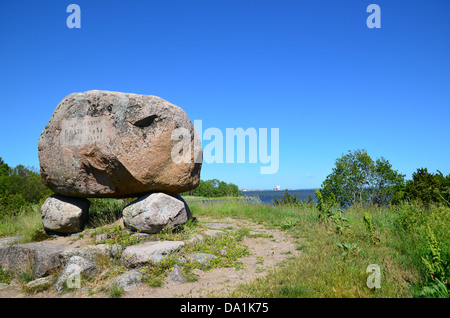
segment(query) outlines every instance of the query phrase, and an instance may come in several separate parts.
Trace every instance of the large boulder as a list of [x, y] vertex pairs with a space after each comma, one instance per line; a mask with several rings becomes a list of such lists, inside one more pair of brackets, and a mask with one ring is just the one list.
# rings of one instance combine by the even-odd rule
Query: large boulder
[[79, 232], [83, 230], [87, 217], [90, 204], [90, 200], [83, 198], [79, 198], [69, 197], [57, 194], [54, 194], [45, 201], [41, 208], [41, 216], [44, 229], [47, 233], [64, 234], [70, 234]]
[[125, 227], [133, 231], [137, 231], [150, 234], [159, 232], [164, 229], [173, 229], [181, 225], [185, 224], [191, 215], [190, 211], [182, 197], [178, 195], [172, 196], [162, 193], [152, 193], [135, 200], [123, 209], [123, 219]]
[[181, 108], [158, 97], [116, 92], [94, 90], [81, 93], [72, 93], [61, 101], [41, 135], [38, 144], [38, 151], [43, 182], [53, 191], [63, 195], [77, 197], [102, 197], [107, 198], [138, 197], [154, 191], [176, 194], [195, 189], [199, 184], [202, 158], [201, 142], [189, 118]]

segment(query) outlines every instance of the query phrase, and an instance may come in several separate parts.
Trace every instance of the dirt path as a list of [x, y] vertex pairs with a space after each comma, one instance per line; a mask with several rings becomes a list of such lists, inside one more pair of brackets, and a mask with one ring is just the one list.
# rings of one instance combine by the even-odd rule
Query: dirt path
[[[298, 256], [300, 252], [296, 250], [294, 240], [277, 229], [269, 229], [263, 226], [246, 220], [226, 219], [217, 219], [201, 218], [202, 224], [215, 223], [224, 224], [228, 227], [247, 228], [264, 236], [254, 237], [245, 237], [241, 243], [247, 246], [251, 252], [250, 256], [239, 259], [244, 265], [242, 269], [237, 270], [233, 268], [219, 268], [208, 271], [195, 270], [195, 274], [200, 278], [196, 281], [179, 284], [164, 283], [163, 287], [150, 287], [144, 283], [132, 290], [124, 293], [123, 298], [165, 298], [180, 297], [184, 298], [193, 297], [225, 297], [240, 284], [251, 282], [255, 279], [266, 275], [272, 270], [276, 268], [279, 263], [289, 257]], [[59, 295], [51, 291], [42, 292], [34, 295], [23, 292], [20, 283], [14, 281], [7, 287], [0, 290], [0, 298], [33, 297], [43, 298], [54, 297], [82, 298], [89, 297], [109, 297], [105, 291], [90, 296], [88, 290], [83, 289], [73, 292]], [[80, 245], [77, 241], [75, 245]], [[216, 229], [220, 230], [220, 226]]]
[[179, 285], [166, 284], [162, 287], [156, 288], [152, 288], [143, 285], [124, 295], [124, 297], [185, 297], [225, 297], [240, 284], [249, 282], [259, 277], [266, 275], [271, 270], [275, 268], [277, 264], [291, 256], [297, 256], [300, 252], [296, 250], [293, 240], [280, 231], [272, 229], [268, 229], [258, 224], [230, 219], [212, 220], [214, 219], [202, 219], [203, 222], [219, 222], [248, 228], [256, 232], [267, 235], [272, 237], [261, 237], [251, 238], [245, 237], [241, 243], [249, 247], [251, 255], [240, 259], [245, 265], [242, 269], [236, 270], [233, 268], [219, 268], [206, 272], [199, 270], [196, 272], [199, 276], [199, 280], [195, 282], [190, 282]]

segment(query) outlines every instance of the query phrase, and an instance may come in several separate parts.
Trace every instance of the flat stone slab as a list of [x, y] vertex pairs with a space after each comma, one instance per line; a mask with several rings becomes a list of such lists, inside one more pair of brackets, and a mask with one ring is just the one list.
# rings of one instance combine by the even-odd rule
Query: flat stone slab
[[139, 244], [130, 246], [126, 248], [123, 252], [121, 257], [121, 261], [128, 267], [132, 268], [149, 264], [153, 264], [158, 262], [162, 260], [166, 257], [171, 253], [176, 251], [181, 248], [186, 244], [181, 241], [154, 241], [152, 242], [146, 242]]
[[130, 291], [142, 284], [141, 271], [136, 269], [137, 270], [132, 270], [116, 277], [107, 284], [107, 287], [110, 288], [115, 285], [117, 285], [122, 288], [123, 288], [124, 291]]
[[213, 239], [216, 239], [226, 234], [224, 231], [218, 230], [212, 230], [208, 229], [204, 231], [203, 234]]
[[14, 237], [10, 237], [0, 238], [0, 248], [7, 247], [19, 241], [24, 237], [21, 236], [18, 236]]
[[199, 263], [204, 266], [208, 264], [210, 260], [211, 260], [217, 257], [216, 256], [210, 253], [190, 253], [186, 255], [186, 259], [192, 261]]
[[98, 255], [102, 255], [107, 256], [114, 257], [120, 253], [123, 247], [119, 245], [98, 244], [96, 245], [88, 245], [84, 247], [76, 247], [62, 251], [60, 255], [61, 264], [65, 265], [71, 257], [75, 256], [79, 256], [91, 261], [95, 262]]
[[19, 244], [8, 246], [9, 247], [0, 248], [0, 267], [4, 269], [8, 269], [15, 272], [22, 272], [32, 270], [34, 277], [39, 278], [45, 276], [55, 269], [61, 266], [61, 262], [59, 257], [60, 253], [68, 246], [65, 244], [56, 244], [48, 242], [32, 242], [34, 243]]
[[37, 288], [49, 285], [51, 284], [53, 279], [52, 276], [45, 276], [47, 277], [42, 277], [32, 281], [28, 282], [26, 285], [27, 288]]
[[214, 222], [210, 222], [208, 223], [204, 223], [205, 226], [214, 229], [222, 229], [231, 227], [233, 228], [237, 227], [233, 225], [228, 223]]

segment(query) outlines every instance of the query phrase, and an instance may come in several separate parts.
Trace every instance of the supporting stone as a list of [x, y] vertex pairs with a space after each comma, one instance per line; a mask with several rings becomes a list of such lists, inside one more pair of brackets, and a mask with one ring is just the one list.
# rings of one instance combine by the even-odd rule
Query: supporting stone
[[191, 215], [186, 203], [179, 195], [172, 196], [162, 193], [153, 193], [142, 197], [131, 203], [123, 210], [123, 219], [125, 227], [133, 231], [138, 231], [151, 234], [153, 233], [157, 233], [164, 229], [173, 229], [181, 225], [185, 224]]
[[81, 232], [83, 229], [86, 221], [90, 203], [89, 199], [69, 197], [58, 194], [54, 194], [45, 201], [41, 208], [41, 214], [44, 230], [49, 234], [53, 234], [66, 235]]

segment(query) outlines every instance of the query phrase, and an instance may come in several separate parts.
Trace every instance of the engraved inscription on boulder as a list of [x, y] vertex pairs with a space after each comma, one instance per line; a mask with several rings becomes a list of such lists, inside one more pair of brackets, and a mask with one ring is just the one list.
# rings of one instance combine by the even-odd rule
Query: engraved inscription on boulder
[[111, 124], [110, 119], [106, 117], [96, 117], [86, 116], [80, 119], [76, 118], [66, 119], [62, 121], [61, 126], [62, 132], [60, 135], [60, 141], [61, 145], [66, 146], [93, 144], [104, 142], [107, 140], [106, 132]]

